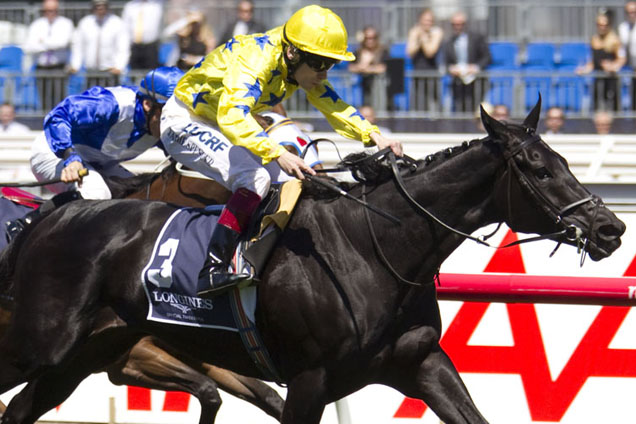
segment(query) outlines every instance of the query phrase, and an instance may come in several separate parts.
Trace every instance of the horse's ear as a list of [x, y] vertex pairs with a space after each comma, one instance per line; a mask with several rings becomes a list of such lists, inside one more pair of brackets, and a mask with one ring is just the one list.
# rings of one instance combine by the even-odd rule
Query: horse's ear
[[538, 101], [525, 119], [523, 124], [526, 128], [530, 128], [536, 131], [538, 125], [541, 107], [541, 96], [539, 92]]
[[482, 105], [480, 105], [480, 110], [482, 123], [485, 129], [491, 138], [497, 139], [501, 137], [497, 136], [506, 130], [506, 126], [488, 114]]

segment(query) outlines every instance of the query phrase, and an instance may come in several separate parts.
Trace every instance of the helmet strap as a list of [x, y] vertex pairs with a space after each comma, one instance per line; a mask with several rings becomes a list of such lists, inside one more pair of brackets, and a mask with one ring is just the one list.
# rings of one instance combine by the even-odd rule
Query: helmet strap
[[142, 102], [147, 99], [150, 103], [150, 108], [147, 112], [143, 106], [142, 104], [142, 109], [144, 114], [145, 120], [145, 127], [146, 133], [151, 134], [150, 127], [150, 117], [153, 116], [157, 109], [162, 109], [162, 105], [157, 102], [151, 98], [149, 97], [143, 97]]
[[297, 85], [297, 81], [292, 76], [302, 63], [302, 57], [298, 48], [290, 43], [290, 44], [283, 43], [283, 57], [288, 69], [287, 77], [287, 81], [293, 83]]

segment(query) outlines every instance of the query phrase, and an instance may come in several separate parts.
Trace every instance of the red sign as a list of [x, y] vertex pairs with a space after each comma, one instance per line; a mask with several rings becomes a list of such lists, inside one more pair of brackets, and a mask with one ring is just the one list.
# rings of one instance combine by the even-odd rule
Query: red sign
[[[460, 373], [519, 374], [522, 380], [532, 421], [559, 422], [589, 377], [636, 377], [636, 350], [610, 349], [609, 346], [631, 308], [608, 306], [602, 308], [588, 329], [556, 380], [552, 380], [534, 304], [506, 304], [514, 346], [472, 346], [468, 342], [488, 308], [489, 303], [465, 302], [442, 337], [441, 344], [450, 357]], [[483, 272], [526, 273], [519, 246], [496, 251]], [[394, 415], [395, 418], [422, 418], [427, 406], [420, 400], [405, 398]], [[636, 277], [636, 257], [625, 272], [625, 276]], [[517, 240], [513, 232], [508, 232], [501, 245]]]

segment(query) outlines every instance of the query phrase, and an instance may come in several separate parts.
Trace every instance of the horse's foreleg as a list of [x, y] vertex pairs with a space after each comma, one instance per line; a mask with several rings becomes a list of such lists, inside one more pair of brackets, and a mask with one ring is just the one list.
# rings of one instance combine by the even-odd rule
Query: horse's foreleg
[[403, 338], [398, 342], [393, 363], [384, 383], [402, 392], [407, 396], [423, 400], [445, 424], [488, 424], [486, 420], [477, 409], [454, 365], [438, 343], [437, 331], [427, 329], [420, 329]]
[[295, 376], [289, 381], [288, 390], [282, 417], [281, 424], [319, 424], [326, 404], [326, 394], [325, 373], [323, 369], [317, 369], [303, 372]]
[[81, 382], [92, 373], [101, 370], [105, 365], [113, 362], [125, 352], [140, 337], [132, 333], [128, 333], [128, 329], [117, 329], [92, 335], [76, 352], [76, 354], [59, 365], [49, 367], [46, 371], [33, 378], [17, 395], [13, 397], [2, 417], [1, 424], [29, 424], [34, 422], [42, 415], [67, 399]]
[[240, 375], [225, 369], [219, 368], [209, 364], [204, 364], [204, 368], [209, 377], [216, 381], [220, 389], [232, 395], [249, 402], [261, 409], [269, 415], [280, 421], [284, 405], [284, 401], [276, 391], [268, 385], [260, 380]]
[[109, 378], [114, 384], [121, 385], [127, 384], [165, 391], [181, 391], [189, 393], [196, 397], [200, 402], [201, 408], [200, 424], [209, 423], [214, 423], [217, 414], [222, 402], [215, 381], [178, 359], [155, 344], [155, 340], [151, 337], [144, 337], [125, 355], [116, 362], [107, 368]]

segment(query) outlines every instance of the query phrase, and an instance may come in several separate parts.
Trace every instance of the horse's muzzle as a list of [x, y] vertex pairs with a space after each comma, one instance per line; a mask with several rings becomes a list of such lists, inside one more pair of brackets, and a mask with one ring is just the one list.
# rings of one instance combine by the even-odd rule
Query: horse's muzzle
[[626, 229], [626, 225], [610, 211], [604, 208], [602, 208], [595, 221], [592, 226], [591, 234], [588, 235], [588, 243], [586, 248], [592, 260], [597, 261], [609, 256], [622, 244], [620, 238], [624, 233]]

